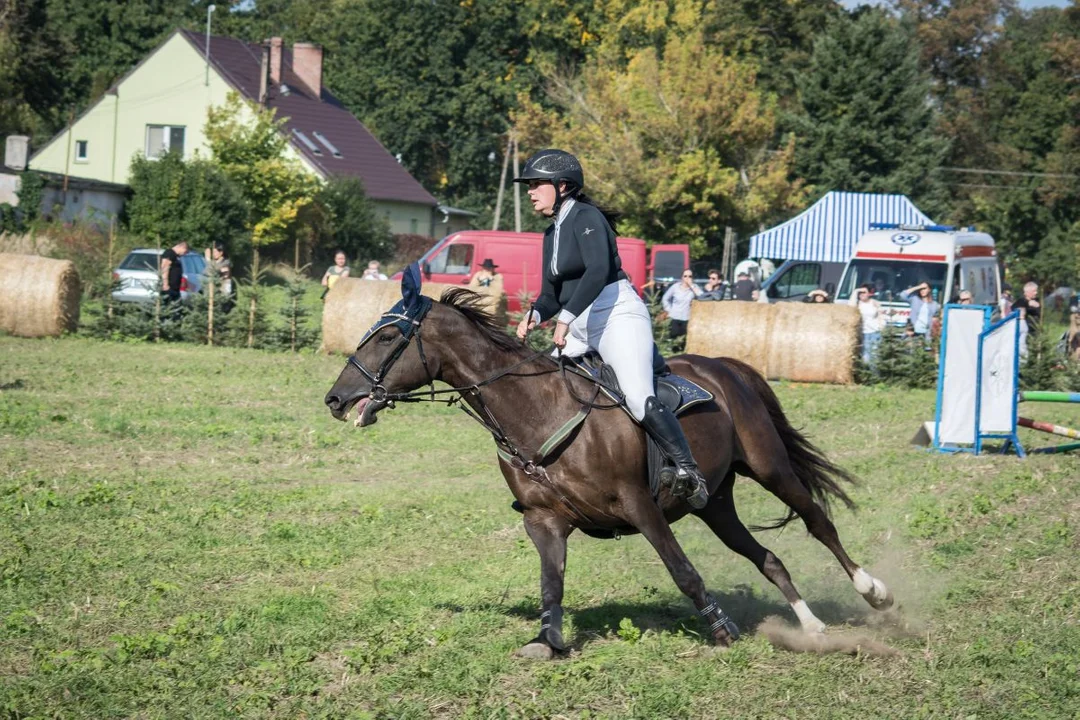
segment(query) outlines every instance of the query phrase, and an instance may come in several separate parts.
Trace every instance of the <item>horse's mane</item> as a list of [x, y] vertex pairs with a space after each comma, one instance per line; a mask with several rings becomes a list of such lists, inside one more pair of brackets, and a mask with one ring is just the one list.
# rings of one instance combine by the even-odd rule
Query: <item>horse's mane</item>
[[507, 333], [500, 323], [487, 309], [488, 301], [487, 297], [466, 288], [453, 287], [444, 291], [440, 298], [440, 302], [456, 309], [481, 332], [484, 337], [501, 350], [519, 353], [526, 348], [522, 343]]

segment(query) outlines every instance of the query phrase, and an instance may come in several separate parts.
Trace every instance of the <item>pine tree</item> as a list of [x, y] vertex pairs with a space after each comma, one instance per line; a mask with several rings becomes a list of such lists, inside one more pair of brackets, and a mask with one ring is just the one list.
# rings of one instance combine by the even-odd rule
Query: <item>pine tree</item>
[[822, 192], [834, 189], [868, 192], [904, 193], [925, 204], [931, 212], [944, 195], [936, 176], [949, 145], [934, 133], [934, 109], [929, 100], [929, 81], [919, 68], [919, 47], [911, 30], [881, 9], [866, 8], [836, 21], [815, 44], [809, 69], [798, 81], [803, 113], [790, 119], [799, 137], [796, 154], [796, 170]]

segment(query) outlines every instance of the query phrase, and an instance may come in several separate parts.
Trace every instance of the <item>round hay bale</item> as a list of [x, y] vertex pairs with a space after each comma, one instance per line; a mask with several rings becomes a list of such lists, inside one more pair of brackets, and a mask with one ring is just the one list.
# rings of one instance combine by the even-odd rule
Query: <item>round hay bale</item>
[[[401, 286], [399, 281], [393, 280], [380, 281], [355, 278], [344, 278], [337, 281], [325, 299], [322, 321], [322, 351], [327, 352], [351, 353], [378, 318], [401, 299]], [[506, 319], [506, 296], [488, 295], [490, 312], [505, 323]], [[441, 283], [423, 283], [422, 294], [437, 300], [446, 289], [460, 286]]]
[[857, 346], [861, 338], [861, 320], [858, 310], [845, 304], [815, 304], [783, 302], [770, 305], [775, 310], [767, 366], [769, 379], [784, 379], [796, 381], [847, 384], [854, 382], [854, 359]]
[[764, 374], [767, 368], [768, 354], [767, 339], [773, 314], [772, 306], [764, 303], [733, 301], [702, 301], [691, 303], [691, 315], [687, 330], [686, 352], [711, 357], [731, 357], [745, 362]]
[[22, 337], [56, 336], [76, 329], [79, 317], [81, 289], [78, 273], [72, 262], [33, 256], [0, 253], [0, 330]]
[[726, 301], [724, 302], [693, 302], [688, 330], [686, 352], [708, 356], [736, 358], [751, 365], [769, 379], [846, 384], [853, 382], [855, 348], [860, 338], [860, 318], [857, 310], [847, 305], [827, 304], [777, 303], [773, 304]]

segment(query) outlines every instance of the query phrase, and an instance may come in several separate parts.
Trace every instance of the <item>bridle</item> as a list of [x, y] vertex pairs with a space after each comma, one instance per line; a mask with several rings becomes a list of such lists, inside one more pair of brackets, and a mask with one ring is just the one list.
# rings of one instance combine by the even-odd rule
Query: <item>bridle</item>
[[[347, 363], [357, 369], [371, 384], [371, 388], [367, 395], [373, 402], [383, 403], [396, 400], [408, 400], [416, 393], [388, 393], [382, 382], [387, 374], [415, 337], [420, 358], [426, 374], [433, 398], [435, 393], [433, 376], [429, 368], [420, 333], [421, 323], [433, 304], [432, 299], [421, 295], [416, 302], [407, 307], [403, 300], [381, 316], [360, 342], [353, 354], [349, 356]], [[392, 324], [399, 329], [400, 335], [394, 347], [373, 373], [356, 357], [361, 349], [383, 328]]]

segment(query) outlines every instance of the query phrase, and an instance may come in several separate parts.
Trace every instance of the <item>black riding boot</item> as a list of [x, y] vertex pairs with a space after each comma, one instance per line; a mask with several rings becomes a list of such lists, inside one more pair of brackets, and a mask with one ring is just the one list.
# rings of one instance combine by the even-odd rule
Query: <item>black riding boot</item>
[[694, 509], [704, 508], [709, 498], [708, 486], [693, 457], [686, 438], [677, 418], [653, 396], [646, 399], [645, 414], [641, 424], [657, 443], [666, 456], [675, 463], [676, 469], [671, 479], [662, 478], [665, 485], [670, 484], [673, 495], [685, 498]]

